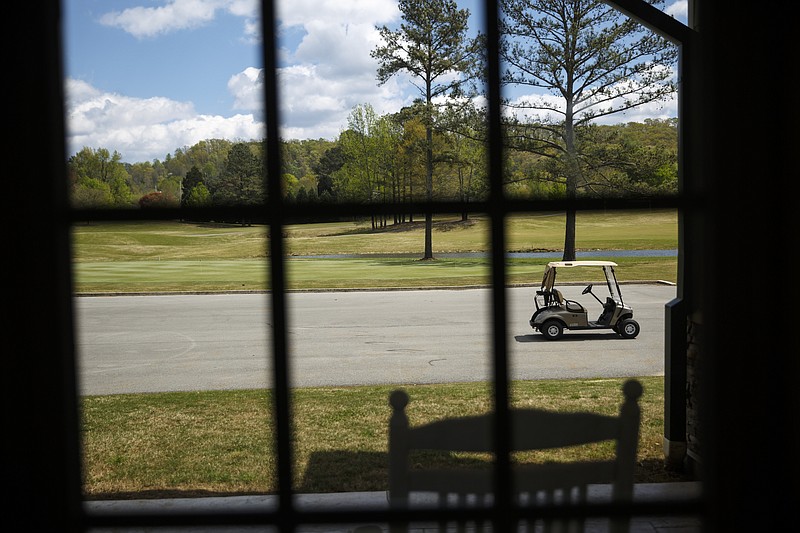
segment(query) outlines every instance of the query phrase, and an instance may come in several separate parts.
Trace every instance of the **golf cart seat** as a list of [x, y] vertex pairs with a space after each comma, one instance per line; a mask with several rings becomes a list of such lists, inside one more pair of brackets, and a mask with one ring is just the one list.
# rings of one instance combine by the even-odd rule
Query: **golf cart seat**
[[561, 305], [564, 303], [564, 299], [562, 293], [557, 289], [553, 288], [551, 291], [552, 298], [552, 302], [557, 305]]
[[557, 289], [553, 288], [551, 291], [552, 297], [552, 303], [555, 305], [564, 306], [567, 311], [573, 312], [580, 313], [584, 311], [584, 307], [578, 302], [573, 300], [569, 300], [564, 298], [562, 293]]
[[543, 303], [545, 307], [556, 306], [561, 306], [563, 302], [563, 297], [560, 292], [556, 289], [552, 289], [548, 290], [541, 290], [537, 291], [537, 296], [541, 296], [543, 299]]

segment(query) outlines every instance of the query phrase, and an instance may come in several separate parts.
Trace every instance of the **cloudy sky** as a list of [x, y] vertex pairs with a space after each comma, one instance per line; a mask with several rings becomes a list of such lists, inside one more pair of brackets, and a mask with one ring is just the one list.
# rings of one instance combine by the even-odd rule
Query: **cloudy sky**
[[[165, 159], [165, 155], [204, 139], [252, 140], [264, 137], [258, 0], [63, 0], [67, 108], [68, 156], [87, 146], [118, 151], [128, 163]], [[376, 80], [376, 63], [369, 55], [379, 41], [376, 26], [394, 26], [401, 20], [396, 0], [283, 0], [278, 3], [280, 82], [282, 137], [289, 139], [325, 138], [334, 140], [346, 125], [346, 118], [355, 105], [370, 103], [379, 115], [396, 111], [417, 97], [416, 88], [399, 76], [378, 87]], [[675, 102], [626, 116], [624, 120], [640, 120], [648, 116], [675, 116]], [[482, 25], [479, 0], [459, 0], [473, 15], [469, 26], [478, 30]], [[668, 1], [667, 12], [685, 22], [686, 0]]]

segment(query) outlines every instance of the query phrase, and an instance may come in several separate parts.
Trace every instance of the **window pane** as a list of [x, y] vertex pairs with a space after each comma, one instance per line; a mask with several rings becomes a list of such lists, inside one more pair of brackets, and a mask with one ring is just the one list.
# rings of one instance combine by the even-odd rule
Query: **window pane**
[[542, 3], [519, 0], [502, 1], [501, 48], [501, 67], [507, 164], [505, 172], [506, 191], [511, 197], [543, 199], [604, 198], [644, 198], [676, 194], [678, 173], [677, 128], [677, 47], [601, 2], [585, 9], [582, 3], [565, 2], [562, 9], [549, 9]]
[[[400, 23], [405, 20], [418, 25], [422, 23], [422, 12], [401, 13], [395, 0], [332, 3], [307, 0], [278, 3], [280, 66], [279, 71], [285, 195], [289, 201], [340, 201], [381, 204], [431, 200], [475, 201], [486, 197], [485, 117], [478, 34], [484, 30], [479, 1], [458, 2], [452, 12], [433, 22], [432, 35], [438, 39], [446, 35], [446, 43], [428, 54], [435, 67], [427, 67], [432, 83], [428, 92], [418, 67], [398, 47], [397, 37], [410, 38], [401, 32]], [[428, 176], [428, 135], [431, 145], [432, 166]], [[411, 44], [423, 50], [420, 36]], [[405, 217], [387, 223], [407, 221]]]
[[70, 0], [64, 1], [67, 137], [72, 205], [81, 208], [123, 208], [222, 205], [259, 203], [261, 189], [260, 146], [250, 146], [253, 155], [226, 162], [230, 149], [238, 143], [259, 142], [264, 138], [262, 65], [258, 17], [258, 2], [231, 3], [223, 8], [203, 7], [187, 10], [182, 2], [143, 5], [136, 1], [116, 2], [112, 5]]
[[86, 496], [92, 499], [123, 499], [135, 496], [179, 497], [219, 493], [263, 492], [275, 490], [271, 366], [267, 271], [264, 261], [265, 227], [172, 221], [143, 223], [94, 223], [76, 226], [73, 231], [75, 277], [76, 345], [81, 402]]
[[672, 17], [684, 24], [687, 24], [689, 13], [688, 15], [689, 2], [682, 0], [666, 0], [659, 3], [654, 3], [653, 5]]

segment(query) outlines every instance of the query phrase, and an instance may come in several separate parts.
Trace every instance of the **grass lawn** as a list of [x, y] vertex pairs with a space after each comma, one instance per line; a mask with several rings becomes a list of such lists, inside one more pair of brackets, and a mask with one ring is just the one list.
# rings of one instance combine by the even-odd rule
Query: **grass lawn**
[[[270, 493], [276, 491], [274, 425], [270, 413], [273, 397], [268, 389], [100, 396], [82, 398], [83, 431], [86, 498], [110, 499]], [[305, 493], [385, 490], [387, 485], [387, 428], [390, 411], [387, 400], [393, 386], [368, 386], [297, 389], [293, 391], [294, 469], [294, 490]], [[512, 383], [512, 404], [565, 411], [584, 410], [607, 414], [616, 412], [621, 401], [621, 379], [531, 381]], [[404, 387], [412, 399], [407, 410], [412, 426], [439, 418], [483, 413], [491, 409], [491, 391], [485, 383], [451, 383]], [[640, 377], [645, 392], [641, 399], [642, 419], [636, 475], [636, 482], [659, 482], [682, 480], [678, 474], [667, 471], [663, 465], [663, 377]], [[568, 461], [609, 457], [614, 452], [609, 444], [577, 447], [570, 452], [539, 452], [519, 455], [520, 461]], [[419, 459], [445, 464], [487, 465], [487, 458], [456, 455]]]

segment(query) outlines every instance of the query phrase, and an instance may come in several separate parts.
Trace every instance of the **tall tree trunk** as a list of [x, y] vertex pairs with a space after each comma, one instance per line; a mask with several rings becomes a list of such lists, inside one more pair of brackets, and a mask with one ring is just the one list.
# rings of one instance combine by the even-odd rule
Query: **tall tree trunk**
[[[431, 106], [430, 88], [428, 89], [428, 99], [426, 133], [426, 198], [428, 202], [432, 202], [433, 196], [432, 178], [433, 170], [432, 124], [433, 119], [432, 115]], [[424, 260], [433, 259], [432, 248], [432, 213], [430, 210], [426, 212], [425, 221], [425, 241]]]
[[562, 259], [564, 261], [574, 261], [576, 258], [575, 243], [576, 211], [573, 209], [568, 209], [566, 213], [566, 219], [565, 236], [564, 249]]
[[[406, 197], [409, 202], [414, 202], [413, 183], [413, 178], [410, 172], [407, 176], [407, 181], [408, 185]], [[409, 223], [414, 223], [414, 217], [413, 213], [409, 213], [408, 218]]]
[[[567, 98], [565, 118], [566, 171], [566, 194], [568, 202], [573, 202], [577, 196], [577, 184], [580, 171], [577, 156], [577, 152], [575, 144], [575, 134], [573, 118], [573, 104], [571, 100]], [[576, 257], [575, 243], [576, 239], [576, 212], [573, 207], [569, 207], [566, 214], [566, 219], [564, 249], [562, 259], [564, 261], [574, 261]]]

